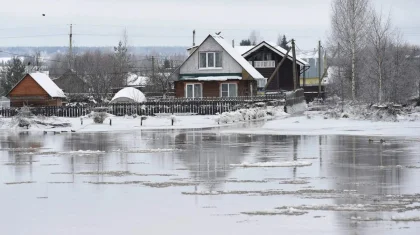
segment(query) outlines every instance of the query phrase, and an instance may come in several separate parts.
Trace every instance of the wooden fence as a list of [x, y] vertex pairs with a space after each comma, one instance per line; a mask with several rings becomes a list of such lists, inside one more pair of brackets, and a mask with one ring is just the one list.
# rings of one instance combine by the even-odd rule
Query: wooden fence
[[[136, 114], [139, 115], [151, 116], [159, 114], [186, 113], [201, 115], [212, 115], [225, 112], [234, 111], [241, 108], [249, 107], [258, 102], [266, 102], [275, 101], [288, 105], [293, 105], [293, 104], [304, 101], [303, 90], [301, 98], [299, 91], [297, 91], [292, 94], [279, 94], [259, 96], [249, 97], [219, 98], [187, 99], [183, 98], [175, 99], [162, 99], [158, 101], [150, 101], [142, 103], [128, 104], [130, 103], [113, 104], [86, 106], [77, 106], [73, 107], [69, 106], [55, 107], [31, 107], [31, 112], [35, 115], [67, 117], [80, 117], [88, 114], [96, 109], [105, 109], [108, 113], [119, 116]], [[18, 108], [0, 108], [0, 115], [3, 117], [10, 117], [15, 116], [18, 112]]]

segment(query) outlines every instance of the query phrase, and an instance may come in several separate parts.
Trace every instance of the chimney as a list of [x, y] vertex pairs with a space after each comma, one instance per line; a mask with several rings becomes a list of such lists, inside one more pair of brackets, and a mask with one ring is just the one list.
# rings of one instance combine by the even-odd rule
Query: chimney
[[193, 48], [195, 45], [195, 30], [193, 30]]
[[234, 40], [232, 40], [232, 46], [234, 49], [235, 45]]

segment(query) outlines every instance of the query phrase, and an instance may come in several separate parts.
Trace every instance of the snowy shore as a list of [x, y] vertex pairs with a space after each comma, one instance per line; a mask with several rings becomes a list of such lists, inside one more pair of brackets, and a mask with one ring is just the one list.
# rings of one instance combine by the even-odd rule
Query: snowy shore
[[[288, 135], [341, 135], [364, 136], [387, 136], [410, 137], [420, 137], [420, 120], [414, 121], [402, 120], [398, 122], [378, 122], [367, 120], [354, 120], [346, 118], [332, 119], [326, 119], [321, 115], [307, 111], [303, 116], [292, 116], [287, 118], [268, 121], [261, 128], [254, 128], [242, 129], [236, 128], [226, 129], [221, 132], [226, 133], [257, 134]], [[310, 118], [307, 117], [309, 113]]]
[[[388, 136], [411, 137], [420, 137], [420, 120], [412, 121], [406, 120], [402, 120], [398, 122], [378, 122], [367, 120], [354, 120], [346, 118], [341, 118], [335, 119], [331, 118], [325, 119], [322, 113], [312, 112], [307, 112], [303, 115], [297, 116], [293, 115], [291, 116], [277, 109], [274, 116], [262, 116], [260, 110], [254, 110], [255, 114], [257, 120], [264, 120], [265, 122], [262, 126], [257, 128], [253, 127], [244, 128], [243, 125], [238, 126], [234, 124], [249, 122], [249, 120], [244, 121], [241, 117], [249, 118], [249, 112], [242, 113], [238, 112], [227, 113], [220, 115], [211, 115], [203, 116], [199, 115], [185, 116], [176, 116], [174, 125], [172, 127], [171, 115], [163, 116], [147, 117], [140, 126], [140, 117], [107, 117], [102, 125], [94, 123], [92, 118], [85, 117], [82, 124], [80, 118], [61, 118], [53, 117], [47, 119], [48, 123], [69, 123], [71, 127], [59, 127], [45, 126], [37, 124], [32, 124], [28, 131], [34, 132], [38, 131], [57, 132], [113, 132], [117, 131], [183, 129], [205, 129], [223, 127], [217, 130], [223, 133], [256, 134], [285, 135], [342, 135], [365, 136]], [[0, 131], [26, 131], [26, 128], [21, 128], [9, 118], [0, 118]]]
[[[48, 123], [70, 123], [70, 127], [59, 127], [53, 128], [49, 126], [37, 125], [32, 124], [28, 131], [34, 132], [38, 131], [57, 132], [67, 131], [68, 132], [74, 131], [75, 132], [107, 132], [122, 131], [139, 130], [162, 129], [183, 129], [206, 128], [216, 127], [219, 126], [215, 120], [217, 117], [213, 115], [207, 116], [182, 116], [176, 117], [176, 120], [173, 126], [169, 116], [155, 117], [149, 117], [143, 121], [142, 126], [141, 125], [139, 117], [135, 118], [131, 117], [112, 117], [106, 118], [103, 124], [94, 123], [93, 118], [83, 118], [83, 125], [80, 118], [49, 118]], [[4, 118], [0, 120], [0, 130], [18, 131], [22, 130], [26, 131], [26, 128], [17, 127], [13, 122], [11, 118]]]

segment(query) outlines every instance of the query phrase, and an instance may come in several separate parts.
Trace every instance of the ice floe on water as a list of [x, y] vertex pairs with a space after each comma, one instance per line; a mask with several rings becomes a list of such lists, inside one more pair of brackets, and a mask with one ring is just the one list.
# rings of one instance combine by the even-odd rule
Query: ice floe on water
[[393, 221], [400, 222], [420, 222], [420, 216], [411, 216], [403, 215], [397, 214], [399, 215], [395, 215], [391, 217], [392, 222]]
[[283, 180], [285, 181], [280, 181], [279, 184], [309, 184], [309, 181], [303, 180]]
[[70, 174], [70, 175], [74, 174], [79, 175], [96, 175], [113, 176], [122, 176], [131, 175], [132, 173], [128, 171], [94, 171], [90, 172], [75, 172], [77, 173], [69, 172], [54, 172], [50, 174], [62, 175], [66, 175]]
[[[399, 211], [405, 208], [405, 204], [341, 204], [337, 205], [305, 205], [295, 206], [293, 207], [302, 210], [311, 210], [332, 211], [339, 211], [356, 212], [360, 211], [361, 212], [368, 212], [389, 211]], [[284, 207], [278, 207], [280, 208], [275, 208], [278, 209], [284, 209]]]
[[193, 186], [199, 185], [197, 184], [199, 183], [189, 182], [152, 182], [148, 183], [145, 183], [142, 185], [155, 188], [159, 188], [176, 187]]
[[200, 191], [198, 192], [182, 192], [183, 195], [203, 195], [201, 196], [210, 195], [220, 195], [222, 194], [218, 191]]
[[310, 166], [313, 164], [312, 163], [305, 161], [287, 161], [285, 162], [260, 162], [254, 163], [244, 162], [240, 164], [230, 164], [230, 166], [235, 167], [299, 167]]
[[69, 154], [82, 155], [99, 154], [104, 154], [105, 152], [106, 151], [95, 150], [97, 151], [93, 150], [77, 150], [77, 151], [61, 152], [58, 153], [61, 154]]
[[269, 210], [259, 211], [241, 212], [241, 214], [243, 214], [253, 216], [270, 216], [281, 215], [298, 216], [303, 215], [308, 213], [307, 211], [299, 210], [292, 207], [290, 207], [285, 209], [279, 210]]
[[159, 148], [155, 149], [127, 149], [123, 150], [119, 149], [113, 151], [113, 152], [128, 153], [152, 153], [167, 152], [182, 151], [179, 149], [162, 149]]
[[7, 185], [11, 185], [26, 184], [32, 184], [37, 182], [35, 181], [21, 181], [19, 182], [8, 182], [4, 183]]
[[382, 218], [374, 217], [367, 217], [354, 216], [350, 217], [350, 220], [355, 221], [367, 221], [365, 222], [374, 221], [380, 221], [384, 220]]

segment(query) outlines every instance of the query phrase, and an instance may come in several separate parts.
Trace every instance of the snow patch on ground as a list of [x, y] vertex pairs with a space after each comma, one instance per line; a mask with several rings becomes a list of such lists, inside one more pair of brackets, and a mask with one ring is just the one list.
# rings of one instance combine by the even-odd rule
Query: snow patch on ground
[[240, 109], [236, 111], [230, 112], [225, 112], [220, 115], [216, 118], [216, 122], [219, 123], [226, 123], [224, 124], [243, 122], [255, 120], [272, 119], [278, 117], [285, 117], [289, 115], [284, 112], [284, 110], [283, 106], [279, 107], [267, 106], [269, 107], [264, 107], [244, 109]]
[[308, 107], [306, 102], [304, 100], [303, 102], [296, 104], [292, 106], [288, 106], [286, 107], [287, 109], [287, 113], [290, 114], [299, 114], [304, 113], [307, 109]]

